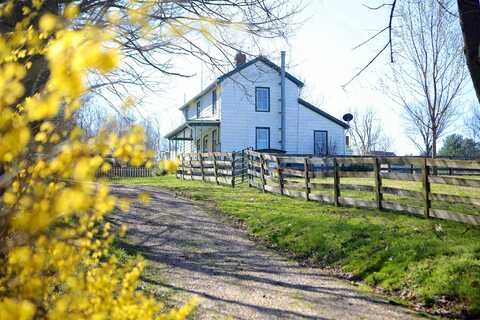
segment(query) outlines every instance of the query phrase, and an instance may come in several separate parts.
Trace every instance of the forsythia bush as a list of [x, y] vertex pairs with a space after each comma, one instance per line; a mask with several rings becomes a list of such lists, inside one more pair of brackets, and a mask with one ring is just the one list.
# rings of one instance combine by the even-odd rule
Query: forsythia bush
[[[70, 28], [69, 21], [79, 12], [75, 5], [67, 6], [62, 17], [49, 14], [38, 15], [43, 0], [31, 0], [22, 9], [23, 20], [16, 25], [14, 31], [0, 34], [0, 319], [30, 319], [37, 318], [60, 319], [183, 319], [192, 311], [193, 302], [162, 315], [162, 306], [152, 298], [137, 290], [137, 283], [144, 266], [143, 260], [130, 265], [120, 265], [109, 249], [115, 236], [111, 225], [103, 219], [121, 201], [125, 209], [125, 200], [117, 199], [109, 194], [109, 186], [104, 182], [95, 180], [96, 170], [110, 170], [105, 158], [110, 155], [135, 165], [146, 164], [151, 167], [151, 155], [143, 147], [143, 128], [136, 127], [123, 137], [104, 132], [97, 137], [84, 142], [81, 130], [67, 125], [73, 111], [81, 107], [80, 98], [85, 91], [84, 82], [89, 70], [107, 73], [119, 64], [119, 51], [113, 46], [112, 33], [108, 29], [100, 30], [87, 24], [81, 28]], [[30, 75], [43, 58], [48, 67], [49, 73], [44, 85], [31, 95], [26, 89]], [[0, 18], [19, 13], [12, 11], [14, 0], [0, 4]], [[123, 226], [119, 232], [126, 232]]]
[[171, 174], [176, 172], [179, 164], [177, 160], [161, 160], [159, 164], [160, 168]]

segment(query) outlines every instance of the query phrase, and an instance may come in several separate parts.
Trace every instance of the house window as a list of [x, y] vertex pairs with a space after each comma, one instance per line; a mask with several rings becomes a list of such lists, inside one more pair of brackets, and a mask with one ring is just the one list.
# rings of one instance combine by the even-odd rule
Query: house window
[[196, 142], [196, 151], [199, 152], [201, 151], [201, 141], [199, 138]]
[[200, 101], [197, 101], [196, 108], [196, 115], [197, 119], [200, 118], [201, 105]]
[[208, 135], [204, 137], [203, 146], [203, 151], [204, 153], [208, 152]]
[[214, 152], [218, 151], [217, 148], [218, 140], [217, 135], [217, 131], [216, 129], [212, 131], [212, 151]]
[[270, 88], [266, 87], [256, 87], [255, 90], [255, 107], [257, 112], [269, 112], [270, 110]]
[[328, 155], [328, 131], [324, 130], [315, 130], [314, 133], [314, 154], [317, 156], [323, 156]]
[[259, 150], [266, 149], [270, 149], [270, 128], [266, 127], [256, 127], [256, 149]]
[[217, 93], [215, 88], [212, 92], [212, 114], [214, 115], [216, 114], [217, 102]]

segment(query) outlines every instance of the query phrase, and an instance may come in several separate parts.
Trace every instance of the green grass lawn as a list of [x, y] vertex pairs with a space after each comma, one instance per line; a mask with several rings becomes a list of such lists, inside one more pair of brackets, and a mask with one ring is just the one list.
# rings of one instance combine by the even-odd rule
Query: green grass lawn
[[272, 246], [303, 260], [324, 266], [336, 267], [361, 279], [370, 285], [379, 287], [396, 296], [423, 303], [427, 307], [437, 308], [446, 307], [457, 314], [464, 313], [474, 316], [480, 316], [480, 228], [443, 220], [429, 220], [399, 213], [351, 208], [342, 208], [261, 192], [244, 184], [234, 189], [201, 182], [177, 180], [174, 176], [121, 180], [114, 182], [153, 185], [188, 194], [194, 199], [214, 203], [219, 210], [244, 222], [250, 234], [268, 242]]

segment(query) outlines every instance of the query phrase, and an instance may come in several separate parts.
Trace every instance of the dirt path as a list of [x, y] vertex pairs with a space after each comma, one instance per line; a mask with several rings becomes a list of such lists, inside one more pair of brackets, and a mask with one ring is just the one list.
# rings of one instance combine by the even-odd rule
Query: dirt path
[[[152, 187], [128, 186], [116, 186], [113, 193], [126, 197], [135, 198], [139, 192], [148, 191], [151, 196], [151, 202], [147, 205], [137, 203], [133, 205], [129, 214], [115, 212], [111, 219], [117, 223], [128, 223], [129, 229], [127, 239], [162, 275], [167, 287], [176, 292], [175, 297], [182, 300], [195, 295], [199, 298], [201, 306], [196, 315], [196, 319], [414, 319], [414, 315], [405, 309], [389, 304], [378, 297], [361, 292], [346, 282], [333, 277], [320, 269], [306, 268], [286, 259], [248, 239], [244, 232], [233, 227], [225, 221], [224, 217], [203, 211], [190, 201], [178, 198], [166, 191]], [[160, 287], [160, 280], [147, 276], [145, 281]]]

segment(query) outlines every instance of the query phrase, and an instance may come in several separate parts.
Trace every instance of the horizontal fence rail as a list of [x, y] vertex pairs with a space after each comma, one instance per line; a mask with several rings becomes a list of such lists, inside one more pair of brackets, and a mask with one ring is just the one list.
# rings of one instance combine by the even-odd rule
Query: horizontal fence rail
[[179, 166], [176, 175], [177, 178], [189, 180], [197, 180], [219, 184], [228, 185], [234, 187], [236, 184], [245, 182], [247, 171], [246, 173], [245, 151], [240, 152], [231, 152], [227, 153], [223, 152], [197, 153], [181, 155], [179, 158]]
[[[480, 173], [480, 161], [468, 160], [433, 159], [418, 157], [361, 157], [355, 156], [313, 157], [305, 155], [280, 155], [261, 153], [250, 150], [240, 152], [192, 154], [181, 156], [177, 177], [184, 179], [199, 180], [235, 186], [237, 181], [248, 181], [248, 185], [262, 191], [340, 206], [349, 206], [402, 212], [425, 217], [456, 221], [480, 226], [480, 193], [475, 192], [480, 186], [480, 180], [473, 176]], [[461, 188], [462, 192], [455, 194], [444, 192], [441, 186], [451, 186], [452, 191]], [[432, 184], [437, 189], [441, 191], [432, 190]]]

